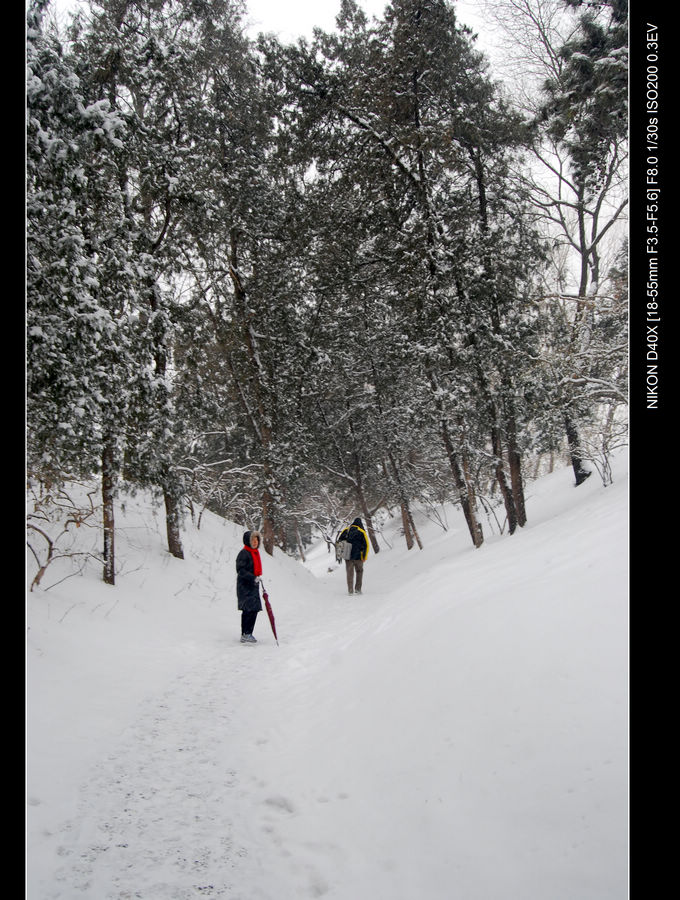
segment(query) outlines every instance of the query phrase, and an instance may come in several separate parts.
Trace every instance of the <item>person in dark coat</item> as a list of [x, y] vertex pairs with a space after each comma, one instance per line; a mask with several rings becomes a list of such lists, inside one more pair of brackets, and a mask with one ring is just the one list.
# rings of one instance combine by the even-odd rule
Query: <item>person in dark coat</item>
[[256, 643], [253, 632], [258, 612], [262, 610], [260, 595], [260, 577], [262, 573], [262, 565], [259, 552], [260, 534], [256, 531], [246, 531], [243, 536], [243, 547], [237, 555], [236, 562], [237, 581], [236, 586], [238, 608], [241, 612], [241, 643]]
[[355, 518], [352, 524], [340, 533], [338, 540], [348, 540], [352, 545], [350, 558], [345, 561], [348, 592], [350, 594], [362, 594], [363, 572], [364, 562], [368, 554], [369, 544], [368, 537], [363, 527], [361, 518]]

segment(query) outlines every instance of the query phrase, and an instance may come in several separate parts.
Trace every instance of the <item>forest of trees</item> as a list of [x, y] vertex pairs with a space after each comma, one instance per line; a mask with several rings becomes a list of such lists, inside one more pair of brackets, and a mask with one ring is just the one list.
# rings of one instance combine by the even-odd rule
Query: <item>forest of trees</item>
[[421, 544], [412, 510], [459, 504], [475, 548], [490, 525], [511, 534], [526, 523], [526, 482], [559, 458], [569, 460], [577, 487], [595, 468], [607, 485], [610, 455], [626, 433], [628, 296], [626, 230], [627, 0], [479, 0], [506, 40], [511, 77], [496, 76], [450, 0], [394, 0], [371, 22], [356, 0], [338, 0], [337, 30], [287, 45], [270, 35], [248, 36], [241, 0], [92, 0], [63, 27], [57, 27], [48, 0], [32, 0], [27, 11], [26, 152], [27, 178], [27, 468], [35, 501], [73, 480], [99, 481], [104, 581], [115, 583], [115, 498], [120, 487], [152, 489], [164, 505], [169, 552], [182, 558], [182, 520], [208, 509], [262, 532], [264, 548], [303, 554], [313, 528], [330, 539], [348, 515], [363, 517], [375, 552], [381, 548], [376, 519], [383, 510], [400, 517], [408, 548]]

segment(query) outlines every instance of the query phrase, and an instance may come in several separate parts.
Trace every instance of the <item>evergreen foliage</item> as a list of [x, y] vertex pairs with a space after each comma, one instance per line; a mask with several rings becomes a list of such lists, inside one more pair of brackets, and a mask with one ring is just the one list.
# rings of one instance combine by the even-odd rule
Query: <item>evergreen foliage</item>
[[136, 331], [132, 316], [135, 281], [131, 271], [131, 242], [124, 215], [124, 199], [116, 180], [117, 161], [126, 137], [126, 124], [106, 100], [91, 102], [73, 68], [69, 66], [56, 35], [41, 31], [41, 5], [29, 9], [27, 35], [27, 384], [28, 466], [47, 480], [90, 474], [99, 468], [106, 436], [111, 427], [117, 432], [129, 413], [130, 397], [127, 386], [135, 365], [134, 350]]
[[[93, 0], [63, 38], [45, 26], [43, 0], [29, 7], [27, 36], [28, 384], [29, 470], [36, 478], [61, 482], [75, 475], [156, 487], [165, 499], [169, 550], [181, 557], [180, 524], [186, 507], [200, 526], [200, 510], [207, 506], [263, 532], [264, 546], [303, 553], [312, 524], [328, 536], [348, 517], [363, 517], [375, 552], [380, 551], [379, 511], [401, 515], [407, 547], [420, 543], [412, 507], [459, 501], [475, 547], [483, 542], [482, 519], [498, 491], [510, 533], [523, 525], [526, 458], [561, 446], [558, 421], [597, 422], [611, 435], [625, 396], [622, 265], [614, 272], [612, 301], [583, 314], [541, 300], [551, 248], [538, 207], [515, 172], [541, 128], [567, 150], [587, 203], [606, 180], [613, 147], [623, 144], [626, 116], [620, 85], [625, 69], [625, 4], [612, 2], [609, 26], [587, 10], [578, 33], [563, 50], [563, 80], [548, 83], [541, 121], [532, 123], [513, 110], [489, 75], [488, 64], [448, 0], [394, 0], [370, 23], [356, 0], [341, 0], [336, 31], [286, 46], [268, 35], [251, 42], [243, 32], [244, 7], [236, 0]], [[602, 116], [616, 99], [617, 116]]]

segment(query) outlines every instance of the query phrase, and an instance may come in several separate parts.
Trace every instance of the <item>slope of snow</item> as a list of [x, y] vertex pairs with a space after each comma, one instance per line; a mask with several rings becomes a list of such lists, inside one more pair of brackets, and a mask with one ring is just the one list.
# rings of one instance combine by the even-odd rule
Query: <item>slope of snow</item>
[[618, 458], [614, 484], [606, 489], [594, 477], [576, 490], [566, 468], [534, 483], [528, 489], [528, 525], [513, 537], [494, 535], [474, 551], [459, 512], [449, 508], [447, 532], [422, 516], [417, 521], [425, 549], [407, 551], [393, 521], [385, 525], [381, 553], [368, 555], [363, 596], [347, 596], [343, 572], [320, 544], [302, 565], [278, 552], [264, 559], [264, 579], [276, 616], [278, 647], [263, 612], [256, 627], [257, 646], [241, 646], [234, 591], [234, 562], [244, 529], [206, 513], [200, 531], [186, 523], [184, 562], [164, 551], [162, 515], [144, 498], [128, 498], [117, 512], [117, 586], [105, 586], [96, 567], [68, 580], [55, 563], [27, 603], [28, 835], [28, 900], [237, 898], [241, 900], [299, 900], [308, 896], [355, 900], [623, 900], [627, 892], [627, 510], [626, 457]]

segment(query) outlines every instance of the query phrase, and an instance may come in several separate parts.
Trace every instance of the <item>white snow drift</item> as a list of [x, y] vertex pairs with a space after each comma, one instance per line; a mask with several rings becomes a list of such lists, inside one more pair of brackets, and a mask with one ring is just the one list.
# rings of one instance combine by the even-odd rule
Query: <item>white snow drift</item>
[[528, 525], [514, 536], [489, 535], [481, 550], [473, 550], [460, 512], [447, 509], [448, 531], [421, 515], [418, 522], [425, 549], [407, 551], [393, 519], [385, 525], [379, 554], [367, 558], [364, 596], [347, 597], [343, 573], [322, 544], [302, 564], [279, 553], [263, 557], [264, 581], [277, 619], [278, 647], [263, 612], [257, 621], [257, 646], [240, 645], [234, 567], [244, 528], [205, 513], [200, 530], [186, 523], [184, 562], [164, 551], [162, 514], [145, 498], [128, 498], [117, 508], [117, 586], [105, 586], [96, 567], [62, 581], [68, 570], [54, 564], [27, 603], [28, 832], [27, 837], [28, 900], [157, 900], [229, 897], [235, 900], [557, 900], [625, 900], [627, 893], [627, 493], [625, 456], [618, 458], [615, 483], [604, 489], [595, 476], [576, 490], [568, 468], [528, 486]]

